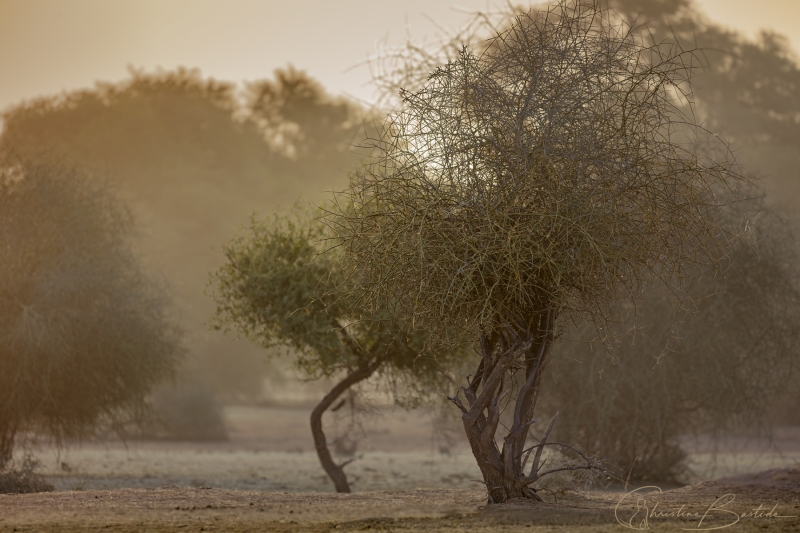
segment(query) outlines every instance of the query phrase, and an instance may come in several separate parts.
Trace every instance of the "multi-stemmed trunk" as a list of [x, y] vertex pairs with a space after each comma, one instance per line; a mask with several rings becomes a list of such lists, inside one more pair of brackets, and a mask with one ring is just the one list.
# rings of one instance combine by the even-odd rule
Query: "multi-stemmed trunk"
[[[524, 449], [533, 419], [534, 409], [538, 398], [540, 385], [554, 338], [555, 310], [550, 310], [537, 317], [530, 328], [513, 328], [506, 325], [486, 334], [482, 332], [480, 337], [481, 361], [472, 379], [451, 400], [462, 410], [462, 418], [467, 437], [486, 484], [490, 503], [500, 503], [510, 498], [523, 497], [540, 500], [533, 485], [540, 477], [554, 471], [540, 472], [542, 451], [555, 421], [555, 416], [537, 445]], [[519, 387], [514, 405], [513, 422], [499, 446], [496, 438], [504, 400], [511, 392], [511, 375], [523, 372], [525, 380]], [[527, 474], [525, 469], [532, 453], [533, 461]], [[462, 402], [459, 393], [463, 393], [466, 403]]]
[[310, 419], [312, 433], [316, 451], [323, 468], [334, 484], [337, 493], [347, 493], [351, 492], [344, 469], [345, 464], [337, 464], [332, 458], [322, 426], [322, 416], [340, 396], [354, 385], [370, 377], [379, 367], [383, 363], [383, 359], [379, 358], [369, 364], [365, 365], [350, 373], [332, 388], [312, 411]]

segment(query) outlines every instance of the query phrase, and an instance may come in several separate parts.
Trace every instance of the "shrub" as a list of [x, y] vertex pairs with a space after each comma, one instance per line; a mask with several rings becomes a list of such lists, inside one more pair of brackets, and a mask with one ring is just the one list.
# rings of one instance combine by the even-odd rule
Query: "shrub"
[[141, 436], [147, 438], [189, 441], [228, 441], [228, 434], [221, 407], [210, 389], [198, 383], [184, 383], [171, 386], [161, 387], [153, 396], [150, 401], [153, 411], [153, 419]]
[[[313, 410], [310, 421], [316, 450], [323, 467], [339, 492], [351, 492], [342, 464], [336, 464], [331, 455], [322, 423], [323, 414], [335, 408], [339, 398], [367, 380], [381, 377], [386, 393], [403, 389], [409, 404], [435, 389], [442, 379], [441, 366], [457, 356], [456, 351], [444, 351], [437, 358], [422, 356], [424, 336], [401, 326], [382, 312], [371, 313], [355, 306], [346, 289], [355, 280], [338, 262], [340, 251], [319, 218], [323, 212], [319, 210], [304, 213], [276, 214], [263, 220], [253, 219], [250, 226], [224, 248], [226, 263], [212, 277], [212, 292], [218, 306], [215, 327], [222, 329], [235, 329], [266, 348], [288, 348], [294, 355], [297, 368], [309, 378], [334, 377], [338, 380]], [[342, 449], [349, 447], [343, 438], [336, 445]]]
[[561, 422], [555, 433], [560, 440], [580, 444], [584, 449], [596, 451], [632, 479], [675, 481], [686, 480], [685, 454], [679, 445], [681, 436], [701, 432], [713, 436], [738, 428], [766, 429], [767, 415], [773, 402], [788, 390], [800, 369], [796, 362], [800, 337], [800, 295], [797, 240], [793, 227], [776, 209], [764, 206], [749, 221], [754, 244], [741, 243], [731, 250], [725, 275], [707, 270], [690, 291], [694, 306], [678, 322], [669, 301], [655, 290], [646, 291], [638, 301], [636, 319], [614, 326], [620, 340], [611, 358], [592, 341], [592, 332], [584, 331], [583, 342], [563, 342], [550, 370], [552, 382], [544, 400], [551, 410], [562, 409]]
[[2, 468], [0, 468], [0, 493], [7, 494], [46, 492], [54, 490], [53, 485], [48, 482], [45, 477], [35, 472], [41, 463], [30, 456], [25, 456], [20, 464], [16, 466], [13, 462], [9, 462]]
[[60, 444], [64, 438], [84, 436], [101, 423], [117, 424], [143, 413], [146, 397], [155, 384], [171, 375], [179, 357], [179, 332], [171, 325], [166, 292], [143, 272], [133, 251], [133, 220], [124, 205], [108, 190], [77, 169], [42, 160], [18, 160], [8, 156], [0, 159], [0, 346], [0, 465], [10, 459], [16, 433], [29, 430], [46, 434]]

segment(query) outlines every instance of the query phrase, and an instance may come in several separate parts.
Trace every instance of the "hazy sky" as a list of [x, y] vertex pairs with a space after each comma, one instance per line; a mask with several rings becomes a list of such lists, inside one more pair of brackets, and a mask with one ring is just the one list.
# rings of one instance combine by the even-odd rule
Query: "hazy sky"
[[[435, 34], [435, 28], [422, 14], [427, 15], [446, 26], [456, 26], [467, 16], [452, 8], [455, 4], [470, 9], [486, 8], [485, 0], [276, 0], [0, 0], [0, 110], [25, 98], [58, 93], [65, 90], [92, 86], [96, 80], [116, 81], [126, 77], [128, 65], [150, 71], [158, 67], [170, 69], [180, 65], [200, 68], [204, 75], [231, 81], [249, 80], [270, 77], [274, 69], [290, 63], [321, 80], [332, 92], [370, 98], [367, 68], [347, 69], [365, 59], [383, 39], [394, 45], [404, 41], [406, 20], [415, 38]], [[697, 0], [703, 9], [715, 20], [753, 35], [759, 28], [769, 27], [789, 36], [795, 50], [800, 50], [800, 0]]]

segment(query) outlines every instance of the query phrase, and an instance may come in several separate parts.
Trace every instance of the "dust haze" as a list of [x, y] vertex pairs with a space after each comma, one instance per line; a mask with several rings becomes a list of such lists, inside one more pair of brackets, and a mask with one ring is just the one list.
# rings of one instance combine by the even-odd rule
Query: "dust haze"
[[[531, 209], [543, 186], [515, 185], [509, 214], [493, 222], [499, 203], [481, 212], [486, 224], [459, 225], [457, 208], [435, 215], [447, 202], [475, 208], [483, 193], [440, 193], [441, 178], [419, 177], [416, 156], [459, 175], [491, 167], [509, 132], [482, 133], [493, 147], [483, 152], [464, 131], [484, 132], [505, 120], [498, 96], [476, 104], [480, 82], [440, 82], [443, 72], [486, 68], [486, 81], [503, 69], [459, 56], [494, 57], [523, 40], [487, 41], [494, 31], [528, 31], [508, 6], [469, 5], [488, 12], [484, 18], [436, 4], [426, 36], [404, 43], [402, 15], [388, 9], [383, 18], [350, 1], [338, 15], [356, 12], [370, 39], [358, 55], [353, 34], [324, 44], [273, 41], [263, 54], [246, 19], [294, 17], [272, 5], [234, 4], [224, 19], [211, 1], [176, 26], [174, 5], [66, 3], [37, 20], [29, 5], [0, 0], [0, 66], [21, 79], [4, 82], [0, 137], [0, 386], [0, 494], [0, 529], [22, 526], [76, 531], [107, 522], [120, 531], [220, 524], [231, 530], [314, 530], [347, 523], [448, 531], [460, 528], [559, 524], [593, 531], [614, 523], [614, 495], [638, 486], [659, 485], [668, 504], [702, 506], [716, 487], [727, 488], [753, 507], [772, 497], [791, 516], [800, 490], [800, 352], [800, 218], [800, 60], [797, 36], [784, 21], [760, 32], [743, 24], [752, 7], [707, 2], [646, 0], [570, 1], [520, 6], [525, 14], [590, 5], [610, 27], [633, 20], [647, 29], [617, 47], [660, 66], [647, 69], [632, 61], [631, 78], [658, 73], [683, 96], [649, 116], [654, 99], [636, 93], [650, 78], [604, 108], [609, 126], [647, 118], [681, 112], [694, 136], [666, 121], [652, 128], [652, 137], [683, 145], [663, 168], [681, 168], [681, 190], [712, 191], [645, 244], [631, 244], [617, 271], [609, 248], [577, 263], [570, 245], [545, 257], [567, 278], [586, 276], [562, 292], [537, 270], [527, 269], [484, 300], [466, 277], [468, 250], [480, 249], [481, 265], [507, 260], [493, 272], [512, 272], [526, 252], [561, 230], [529, 224], [518, 243], [518, 210]], [[13, 20], [69, 37], [80, 17], [97, 33], [50, 52], [60, 65], [50, 71], [12, 48], [23, 40]], [[628, 206], [616, 181], [616, 211], [607, 220], [617, 236], [625, 215], [633, 228], [669, 202], [665, 188], [648, 208], [635, 194]], [[515, 476], [532, 487], [499, 490], [482, 465], [507, 447], [516, 452]], [[570, 221], [563, 243], [599, 229], [598, 201], [586, 190], [585, 229]], [[491, 438], [471, 436], [467, 417], [488, 393], [475, 428], [494, 423]], [[591, 146], [568, 128], [553, 146]], [[73, 510], [92, 508], [84, 520], [49, 511], [62, 504]], [[540, 374], [533, 354], [511, 364], [508, 353], [549, 354]], [[585, 139], [615, 137], [586, 121]], [[556, 116], [568, 116], [567, 89], [553, 81], [562, 96]], [[118, 498], [117, 518], [92, 498]], [[447, 240], [453, 248], [425, 266], [420, 249], [433, 258]], [[626, 168], [615, 153], [595, 168]], [[423, 211], [431, 229], [429, 243], [416, 222]], [[489, 373], [507, 363], [503, 381], [489, 382]], [[681, 53], [658, 65], [653, 50]], [[561, 162], [535, 172], [568, 174]], [[593, 23], [573, 23], [595, 39]], [[497, 318], [469, 320], [491, 307]], [[458, 101], [464, 116], [439, 103]], [[590, 80], [611, 79], [572, 67]], [[329, 59], [311, 60], [306, 45]], [[780, 530], [787, 522], [767, 521], [763, 526]], [[90, 48], [107, 41], [106, 57]], [[519, 315], [503, 313], [512, 299]], [[206, 44], [189, 49], [200, 32]], [[691, 72], [690, 84], [674, 72]]]

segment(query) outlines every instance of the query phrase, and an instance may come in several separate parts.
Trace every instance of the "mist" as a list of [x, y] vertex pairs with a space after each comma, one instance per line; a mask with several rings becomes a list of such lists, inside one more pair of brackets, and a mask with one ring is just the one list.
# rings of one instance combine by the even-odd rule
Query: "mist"
[[[425, 521], [450, 503], [467, 517], [485, 494], [476, 462], [456, 400], [484, 370], [482, 357], [504, 343], [471, 323], [474, 340], [456, 342], [459, 325], [442, 322], [432, 328], [404, 307], [410, 291], [379, 298], [360, 285], [370, 269], [352, 255], [353, 216], [357, 185], [385, 179], [404, 157], [373, 171], [369, 164], [388, 150], [393, 115], [431, 84], [431, 65], [445, 57], [454, 62], [463, 43], [479, 57], [491, 32], [478, 34], [471, 13], [488, 7], [476, 0], [456, 9], [444, 1], [379, 7], [356, 0], [298, 8], [271, 2], [73, 2], [0, 0], [0, 198], [8, 208], [4, 228], [6, 279], [0, 337], [10, 339], [1, 355], [7, 392], [32, 387], [24, 402], [9, 392], [1, 409], [0, 492], [149, 490], [167, 486], [179, 500], [199, 487], [264, 494], [291, 493], [454, 490], [453, 502], [426, 497]], [[742, 180], [730, 191], [713, 190], [727, 218], [715, 238], [724, 259], [692, 262], [692, 282], [642, 285], [635, 298], [617, 305], [602, 334], [581, 314], [552, 326], [552, 359], [541, 379], [542, 391], [527, 453], [549, 440], [580, 449], [574, 458], [565, 445], [542, 458], [564, 469], [598, 472], [554, 476], [523, 499], [526, 505], [572, 498], [591, 490], [623, 491], [652, 482], [667, 490], [779, 471], [790, 481], [774, 490], [796, 487], [800, 426], [798, 245], [800, 221], [800, 4], [701, 1], [609, 0], [614, 22], [635, 20], [655, 43], [676, 43], [687, 54], [691, 81], [684, 111], [708, 137], [690, 148]], [[99, 244], [88, 251], [52, 229], [40, 231], [26, 252], [30, 212], [42, 209], [53, 213], [52, 228], [113, 226], [80, 205], [66, 205], [67, 193], [38, 197], [19, 183], [38, 172], [56, 176], [54, 183], [96, 196], [127, 219], [124, 236], [87, 237]], [[21, 313], [38, 311], [47, 300], [62, 336], [18, 336]], [[514, 366], [507, 380], [510, 398], [524, 393], [525, 373]], [[135, 304], [102, 311], [116, 289], [125, 291]], [[52, 276], [31, 260], [37, 250], [52, 250]], [[390, 56], [416, 68], [400, 74], [379, 68]], [[373, 518], [342, 506], [324, 520]], [[62, 280], [63, 302], [45, 296], [52, 280]], [[70, 300], [75, 272], [82, 272], [81, 303]], [[148, 328], [126, 328], [146, 306]], [[510, 410], [496, 414], [499, 426], [516, 427]], [[94, 310], [69, 326], [74, 307]], [[40, 524], [28, 511], [17, 514], [19, 524]], [[505, 6], [489, 6], [506, 29]], [[275, 504], [237, 502], [243, 512]], [[105, 259], [127, 272], [118, 282]], [[405, 519], [412, 504], [386, 512]], [[56, 409], [74, 395], [74, 413]], [[115, 239], [129, 247], [116, 260]], [[478, 513], [476, 521], [494, 526], [493, 517]], [[398, 78], [410, 92], [398, 99]], [[685, 288], [685, 300], [664, 296]], [[755, 506], [765, 492], [744, 497]], [[523, 516], [543, 516], [534, 506]], [[489, 504], [507, 505], [490, 493]]]

